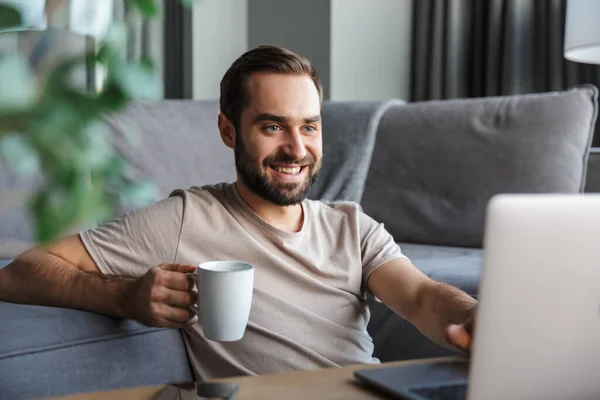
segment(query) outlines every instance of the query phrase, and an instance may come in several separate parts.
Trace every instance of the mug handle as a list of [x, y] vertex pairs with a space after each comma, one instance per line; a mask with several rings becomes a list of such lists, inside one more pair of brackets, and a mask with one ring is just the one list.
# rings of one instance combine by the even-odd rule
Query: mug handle
[[[191, 310], [191, 311], [195, 313], [196, 317], [199, 319], [199, 314], [200, 314], [198, 305], [196, 303], [195, 305], [191, 305], [187, 307]], [[196, 290], [196, 294], [198, 290], [196, 281], [195, 276], [197, 276], [197, 270], [194, 272], [186, 273], [187, 276], [192, 276], [190, 277], [194, 278], [194, 287]], [[191, 321], [194, 319], [192, 318], [190, 321]]]

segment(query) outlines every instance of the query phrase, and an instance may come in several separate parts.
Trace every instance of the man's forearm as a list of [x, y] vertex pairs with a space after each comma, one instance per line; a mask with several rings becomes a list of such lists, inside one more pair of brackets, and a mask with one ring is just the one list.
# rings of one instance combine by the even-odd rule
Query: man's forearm
[[12, 263], [0, 270], [0, 301], [80, 309], [118, 317], [128, 317], [125, 295], [134, 280], [129, 278], [120, 278], [110, 277], [99, 274], [81, 271], [60, 258], [39, 249], [32, 249], [22, 254]]
[[445, 329], [451, 324], [462, 324], [471, 316], [475, 309], [477, 302], [474, 298], [457, 288], [450, 285], [438, 282], [432, 282], [421, 292], [419, 301], [421, 312], [421, 320], [418, 327], [425, 334], [437, 343], [443, 345], [448, 346], [444, 336]]

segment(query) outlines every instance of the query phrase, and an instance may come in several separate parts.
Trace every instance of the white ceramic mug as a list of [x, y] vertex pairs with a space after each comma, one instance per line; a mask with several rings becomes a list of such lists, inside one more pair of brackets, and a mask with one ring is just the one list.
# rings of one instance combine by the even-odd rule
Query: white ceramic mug
[[195, 279], [198, 290], [198, 306], [196, 310], [206, 338], [217, 341], [237, 341], [243, 337], [248, 321], [251, 307], [254, 278], [254, 266], [247, 263], [232, 261], [212, 261], [199, 264]]

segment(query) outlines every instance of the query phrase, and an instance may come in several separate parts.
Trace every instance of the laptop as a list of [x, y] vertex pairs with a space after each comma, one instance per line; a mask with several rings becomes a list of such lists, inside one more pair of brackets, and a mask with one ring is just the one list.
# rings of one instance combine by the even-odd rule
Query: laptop
[[397, 398], [416, 400], [443, 399], [493, 400], [578, 399], [600, 399], [600, 194], [503, 194], [494, 196], [487, 205], [483, 249], [483, 259], [476, 327], [473, 339], [470, 361], [462, 360], [427, 361], [409, 366], [378, 367], [355, 372], [356, 378]]

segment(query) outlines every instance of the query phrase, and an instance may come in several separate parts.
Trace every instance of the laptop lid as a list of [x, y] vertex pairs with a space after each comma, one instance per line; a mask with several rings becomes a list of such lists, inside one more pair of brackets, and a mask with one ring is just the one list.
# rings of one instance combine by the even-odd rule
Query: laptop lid
[[600, 195], [539, 194], [535, 195], [498, 195], [489, 202], [486, 218], [483, 262], [477, 320], [472, 352], [468, 394], [468, 399], [598, 399], [600, 395], [600, 278]]

